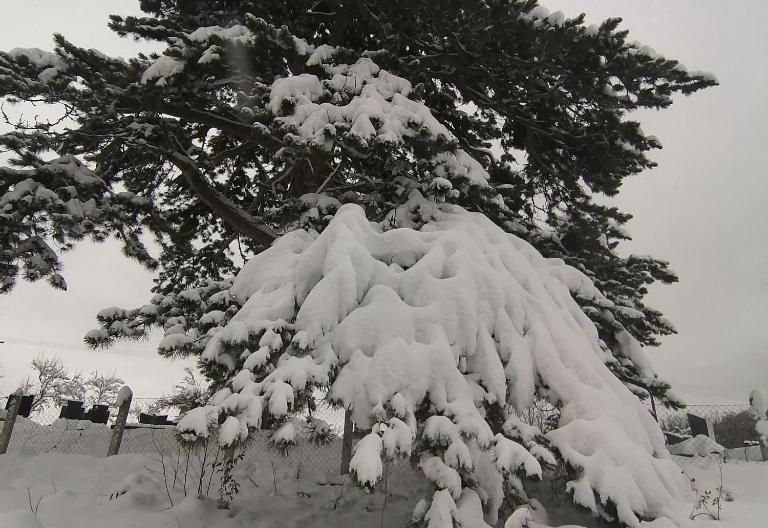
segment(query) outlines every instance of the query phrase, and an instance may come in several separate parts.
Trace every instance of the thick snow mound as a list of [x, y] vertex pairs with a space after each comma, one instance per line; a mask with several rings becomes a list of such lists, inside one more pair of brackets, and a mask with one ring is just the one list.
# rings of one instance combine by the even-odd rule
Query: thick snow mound
[[45, 528], [38, 520], [33, 512], [21, 510], [15, 510], [13, 511], [0, 513], [0, 526], [18, 528]]
[[[236, 465], [233, 476], [242, 486], [230, 509], [221, 509], [216, 500], [220, 483], [220, 471], [213, 475], [210, 489], [203, 488], [203, 496], [198, 495], [197, 484], [190, 486], [181, 478], [174, 480], [170, 473], [166, 487], [162, 463], [168, 468], [180, 459], [172, 448], [162, 462], [158, 452], [148, 455], [121, 455], [104, 458], [78, 455], [50, 454], [35, 456], [16, 454], [0, 456], [0, 527], [5, 528], [267, 528], [290, 527], [333, 528], [350, 526], [356, 528], [400, 528], [407, 526], [416, 496], [429, 485], [414, 474], [398, 473], [386, 498], [380, 489], [371, 493], [353, 489], [350, 478], [338, 476], [338, 465], [329, 473], [310, 462], [310, 452], [305, 452], [301, 471], [281, 456], [253, 461], [248, 457]], [[194, 456], [190, 463], [190, 478], [202, 469]], [[389, 471], [392, 480], [394, 467], [390, 465]], [[29, 501], [37, 512], [30, 511]]]
[[[544, 449], [531, 439], [495, 436], [486, 418], [489, 407], [505, 403], [520, 409], [528, 407], [537, 392], [561, 406], [560, 426], [546, 438], [576, 472], [568, 487], [578, 504], [634, 527], [643, 519], [671, 515], [671, 504], [681, 496], [682, 476], [665, 449], [661, 431], [637, 398], [608, 370], [595, 327], [571, 297], [571, 291], [587, 297], [602, 297], [585, 275], [557, 260], [543, 258], [530, 244], [500, 229], [483, 215], [468, 212], [456, 206], [434, 204], [414, 192], [403, 215], [418, 215], [426, 222], [420, 230], [382, 226], [368, 221], [362, 208], [344, 204], [322, 234], [300, 230], [288, 234], [244, 266], [230, 291], [244, 306], [208, 343], [203, 358], [231, 369], [234, 383], [214, 397], [220, 413], [235, 416], [243, 423], [253, 424], [254, 409], [265, 408], [279, 418], [291, 412], [302, 394], [316, 386], [330, 386], [329, 395], [350, 410], [357, 426], [383, 432], [381, 425], [395, 417], [413, 431], [406, 438], [423, 438], [422, 465], [437, 488], [451, 494], [435, 494], [435, 500], [460, 495], [458, 470], [476, 482], [497, 482], [479, 475], [480, 458], [495, 449], [498, 474], [524, 467], [529, 476], [541, 474], [536, 460], [524, 451]], [[355, 463], [361, 482], [377, 477], [383, 445], [370, 439], [367, 449], [357, 451]], [[441, 417], [422, 432], [416, 425], [416, 411]], [[481, 496], [496, 497], [500, 490], [486, 489]]]
[[695, 456], [722, 455], [725, 451], [724, 447], [705, 435], [697, 435], [696, 437], [690, 438], [669, 447], [670, 454], [684, 456]]

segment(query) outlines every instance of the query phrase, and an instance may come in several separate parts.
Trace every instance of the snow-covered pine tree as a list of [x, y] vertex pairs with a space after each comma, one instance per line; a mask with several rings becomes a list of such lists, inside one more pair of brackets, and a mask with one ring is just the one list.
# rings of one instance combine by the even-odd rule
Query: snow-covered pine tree
[[[103, 325], [85, 338], [93, 346], [144, 335], [150, 325], [163, 326], [162, 354], [201, 354], [205, 371], [219, 390], [208, 406], [190, 414], [183, 427], [190, 439], [216, 428], [223, 443], [241, 441], [266, 418], [278, 425], [310, 403], [314, 387], [328, 388], [330, 397], [350, 408], [359, 426], [377, 426], [356, 451], [352, 464], [360, 483], [375, 483], [379, 457], [417, 452], [438, 490], [419, 510], [427, 526], [447, 526], [482, 510], [492, 522], [503, 490], [523, 496], [522, 476], [537, 476], [553, 459], [546, 445], [572, 469], [567, 487], [576, 501], [600, 515], [635, 527], [641, 519], [670, 515], [677, 473], [667, 460], [658, 428], [621, 382], [647, 388], [668, 401], [667, 385], [656, 378], [639, 347], [674, 329], [642, 300], [649, 283], [676, 280], [663, 261], [616, 255], [628, 215], [594, 203], [594, 194], [615, 195], [623, 179], [653, 165], [645, 153], [661, 145], [626, 116], [631, 109], [669, 106], [673, 92], [687, 94], [717, 83], [709, 74], [695, 73], [626, 38], [614, 18], [594, 27], [548, 12], [533, 1], [341, 2], [174, 1], [142, 0], [145, 17], [112, 17], [111, 27], [120, 34], [161, 43], [162, 54], [123, 61], [78, 46], [57, 35], [55, 53], [21, 48], [0, 54], [0, 97], [59, 105], [67, 123], [16, 123], [16, 131], [0, 136], [0, 144], [15, 153], [14, 167], [0, 170], [0, 268], [4, 290], [9, 290], [18, 274], [65, 287], [51, 239], [64, 249], [83, 236], [120, 238], [127, 254], [160, 271], [153, 302], [136, 310], [106, 309], [97, 316]], [[561, 407], [559, 427], [545, 437], [514, 418], [537, 395]], [[145, 229], [156, 237], [162, 251], [156, 261], [141, 243]], [[240, 262], [254, 255], [235, 279]]]

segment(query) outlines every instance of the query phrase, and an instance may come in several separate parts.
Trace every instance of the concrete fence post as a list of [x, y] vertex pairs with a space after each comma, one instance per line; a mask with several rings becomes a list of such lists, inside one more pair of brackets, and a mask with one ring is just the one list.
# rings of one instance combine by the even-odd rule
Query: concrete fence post
[[10, 407], [7, 411], [0, 436], [0, 454], [5, 454], [8, 448], [15, 423], [22, 401], [23, 392], [21, 388], [18, 388], [12, 395], [13, 401]]
[[126, 425], [132, 399], [132, 390], [126, 385], [121, 388], [116, 399], [116, 405], [119, 407], [112, 433], [107, 456], [112, 456], [118, 454], [119, 452], [124, 430]]
[[340, 473], [343, 475], [349, 473], [350, 462], [352, 454], [353, 432], [353, 425], [350, 411], [345, 409], [345, 417], [342, 443], [341, 464]]

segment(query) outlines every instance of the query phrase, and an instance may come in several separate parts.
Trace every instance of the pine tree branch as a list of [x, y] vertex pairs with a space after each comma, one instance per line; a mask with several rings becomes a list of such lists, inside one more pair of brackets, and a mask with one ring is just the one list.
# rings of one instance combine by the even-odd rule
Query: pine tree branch
[[206, 205], [225, 222], [237, 232], [265, 245], [271, 244], [278, 236], [271, 228], [259, 222], [246, 211], [209, 185], [193, 160], [177, 151], [167, 153], [168, 158], [180, 171], [191, 188]]
[[132, 112], [149, 110], [197, 123], [210, 126], [230, 135], [251, 143], [261, 145], [264, 141], [278, 147], [283, 146], [284, 142], [279, 138], [270, 133], [262, 126], [254, 126], [215, 113], [186, 106], [178, 105], [158, 100], [144, 101], [124, 96], [120, 101], [119, 106], [124, 110]]
[[322, 183], [315, 192], [319, 194], [320, 193], [324, 192], [325, 188], [329, 184], [340, 169], [344, 163], [345, 159], [343, 156], [337, 165], [334, 169], [333, 169]]
[[271, 134], [265, 132], [260, 129], [238, 121], [232, 120], [217, 114], [192, 108], [186, 108], [169, 104], [164, 102], [160, 102], [155, 106], [158, 111], [184, 119], [196, 122], [214, 127], [226, 133], [249, 142], [254, 142], [254, 140], [267, 140], [277, 145], [283, 146], [283, 141]]

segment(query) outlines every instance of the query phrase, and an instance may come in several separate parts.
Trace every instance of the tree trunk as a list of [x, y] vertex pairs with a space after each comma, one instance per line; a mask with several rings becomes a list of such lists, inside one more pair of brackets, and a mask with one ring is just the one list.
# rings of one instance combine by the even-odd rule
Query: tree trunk
[[343, 437], [342, 445], [341, 464], [340, 473], [343, 475], [348, 474], [352, 451], [353, 431], [353, 424], [351, 418], [351, 414], [349, 410], [345, 410], [345, 417]]

